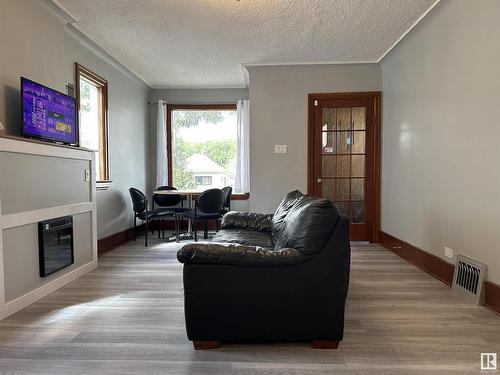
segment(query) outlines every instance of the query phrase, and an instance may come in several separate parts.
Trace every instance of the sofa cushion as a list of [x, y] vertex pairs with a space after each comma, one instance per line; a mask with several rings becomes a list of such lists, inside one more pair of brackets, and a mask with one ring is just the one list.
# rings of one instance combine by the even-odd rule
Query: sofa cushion
[[332, 234], [339, 218], [339, 213], [335, 205], [330, 201], [326, 199], [314, 199], [308, 195], [300, 197], [289, 210], [283, 222], [283, 226], [279, 237], [275, 244], [275, 249], [290, 248], [296, 249], [302, 253], [307, 255], [311, 255], [320, 252]]
[[265, 231], [270, 232], [272, 227], [272, 214], [267, 214], [246, 212], [242, 212], [230, 211], [223, 216], [221, 224], [221, 229], [243, 229]]
[[265, 232], [257, 230], [239, 229], [222, 229], [216, 233], [216, 235], [212, 238], [212, 242], [227, 243], [238, 243], [243, 245], [256, 246], [267, 248], [274, 248], [274, 243], [271, 236], [269, 232]]
[[272, 236], [275, 243], [280, 243], [282, 242], [281, 238], [285, 224], [285, 219], [289, 211], [295, 204], [298, 200], [304, 196], [304, 194], [298, 190], [294, 190], [286, 195], [277, 208], [272, 219]]
[[294, 249], [282, 249], [277, 251], [260, 247], [237, 244], [207, 243], [194, 242], [183, 246], [177, 253], [177, 258], [181, 263], [202, 264], [231, 265], [254, 266], [285, 266], [303, 263], [307, 261], [311, 258]]

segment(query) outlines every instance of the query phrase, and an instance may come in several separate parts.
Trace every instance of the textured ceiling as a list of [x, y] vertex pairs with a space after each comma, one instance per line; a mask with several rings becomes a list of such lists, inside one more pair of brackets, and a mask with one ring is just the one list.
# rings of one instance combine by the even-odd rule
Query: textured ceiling
[[76, 20], [74, 26], [102, 47], [152, 87], [245, 87], [242, 65], [376, 62], [431, 6], [436, 0], [181, 0], [53, 0]]

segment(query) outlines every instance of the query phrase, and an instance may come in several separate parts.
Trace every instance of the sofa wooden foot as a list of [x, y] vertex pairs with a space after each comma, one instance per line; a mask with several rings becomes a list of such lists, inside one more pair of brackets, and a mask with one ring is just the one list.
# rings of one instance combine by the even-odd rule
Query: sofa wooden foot
[[311, 343], [311, 347], [314, 349], [338, 349], [338, 348], [340, 341], [326, 340], [313, 340]]
[[196, 351], [197, 350], [213, 349], [221, 347], [221, 345], [220, 341], [195, 341], [197, 340], [193, 341], [193, 345]]

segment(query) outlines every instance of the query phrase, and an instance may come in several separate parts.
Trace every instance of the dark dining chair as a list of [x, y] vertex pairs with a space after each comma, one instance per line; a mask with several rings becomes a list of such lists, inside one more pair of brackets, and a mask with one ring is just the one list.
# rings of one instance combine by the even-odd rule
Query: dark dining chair
[[204, 222], [204, 239], [208, 238], [208, 221], [215, 220], [217, 226], [217, 221], [221, 218], [222, 214], [224, 195], [222, 189], [209, 189], [200, 194], [198, 198], [195, 202], [194, 210], [186, 211], [182, 213], [183, 217], [193, 221], [192, 222], [194, 227], [194, 238], [197, 242], [197, 223], [200, 221]]
[[223, 214], [227, 213], [227, 212], [231, 211], [231, 204], [232, 188], [231, 186], [227, 186], [221, 189], [223, 192]]
[[[148, 209], [148, 200], [145, 194], [141, 191], [133, 187], [129, 189], [129, 192], [133, 203], [134, 219], [134, 225], [133, 238], [135, 242], [136, 236], [137, 218], [145, 222], [145, 246], [148, 247], [148, 230], [149, 224], [152, 220], [156, 220], [164, 218], [168, 216], [172, 216], [175, 214], [174, 211], [169, 210], [157, 211], [152, 211]], [[158, 236], [160, 236], [160, 232], [158, 232]]]
[[[183, 199], [181, 195], [169, 195], [153, 194], [153, 211], [159, 211], [157, 212], [168, 211], [174, 211], [176, 214], [172, 216], [175, 220], [175, 230], [177, 242], [179, 239], [179, 229], [178, 229], [181, 224], [182, 217], [182, 213], [189, 209], [183, 206]], [[156, 191], [171, 191], [178, 190], [174, 187], [170, 186], [161, 186], [157, 188], [156, 187]], [[162, 220], [162, 224], [163, 238], [165, 234], [164, 220]], [[158, 207], [155, 210], [155, 205]]]

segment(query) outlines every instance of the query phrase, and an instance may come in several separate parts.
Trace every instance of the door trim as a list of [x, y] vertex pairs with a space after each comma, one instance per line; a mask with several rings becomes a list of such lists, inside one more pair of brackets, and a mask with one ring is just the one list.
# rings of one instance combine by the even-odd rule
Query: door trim
[[314, 164], [314, 136], [315, 127], [314, 116], [315, 110], [314, 101], [325, 99], [330, 100], [349, 99], [353, 100], [360, 99], [368, 99], [373, 101], [374, 115], [373, 121], [374, 131], [374, 146], [373, 150], [374, 172], [373, 186], [374, 198], [374, 213], [372, 233], [373, 242], [379, 242], [380, 224], [380, 213], [381, 207], [380, 200], [381, 144], [381, 102], [382, 94], [379, 90], [374, 92], [354, 92], [332, 93], [312, 93], [308, 95], [308, 121], [307, 166], [307, 190], [308, 194], [313, 194]]

